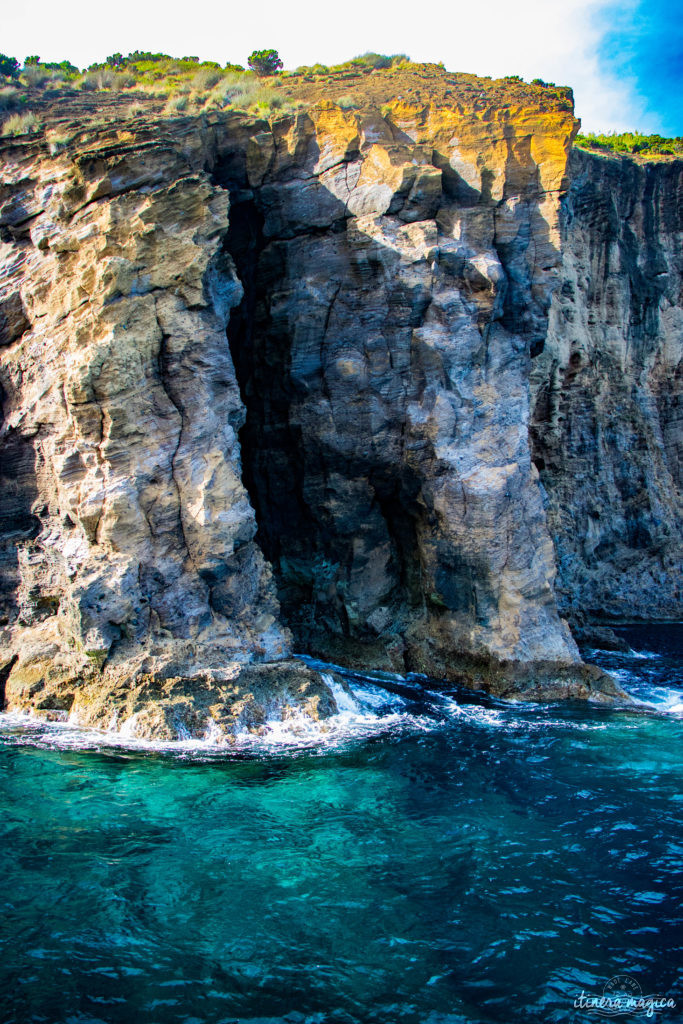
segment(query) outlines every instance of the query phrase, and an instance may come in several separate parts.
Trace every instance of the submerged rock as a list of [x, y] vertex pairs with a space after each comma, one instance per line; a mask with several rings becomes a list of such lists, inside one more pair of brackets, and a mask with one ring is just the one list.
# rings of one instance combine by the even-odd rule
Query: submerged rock
[[[275, 663], [246, 665], [226, 664], [219, 673], [200, 669], [193, 675], [166, 676], [151, 663], [134, 678], [111, 668], [70, 679], [50, 677], [48, 665], [43, 668], [39, 687], [31, 686], [20, 671], [14, 674], [8, 698], [11, 708], [53, 721], [67, 721], [73, 725], [118, 732], [127, 738], [163, 741], [198, 739], [232, 743], [240, 733], [249, 732], [259, 735], [267, 732], [272, 724], [302, 718], [318, 723], [336, 713], [338, 709], [328, 684], [318, 672], [293, 659]], [[341, 681], [330, 675], [340, 686]]]
[[628, 653], [631, 649], [624, 639], [618, 636], [610, 627], [594, 625], [586, 626], [574, 626], [571, 630], [576, 641], [580, 646], [624, 653]]

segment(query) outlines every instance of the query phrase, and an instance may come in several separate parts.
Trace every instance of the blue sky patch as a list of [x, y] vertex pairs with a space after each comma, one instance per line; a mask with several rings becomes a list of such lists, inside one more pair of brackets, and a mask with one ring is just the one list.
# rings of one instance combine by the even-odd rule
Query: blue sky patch
[[599, 47], [599, 57], [620, 80], [630, 78], [638, 95], [642, 98], [648, 119], [660, 133], [669, 136], [683, 136], [683, 0], [637, 0], [639, 2], [615, 4], [601, 10], [598, 16], [605, 31]]

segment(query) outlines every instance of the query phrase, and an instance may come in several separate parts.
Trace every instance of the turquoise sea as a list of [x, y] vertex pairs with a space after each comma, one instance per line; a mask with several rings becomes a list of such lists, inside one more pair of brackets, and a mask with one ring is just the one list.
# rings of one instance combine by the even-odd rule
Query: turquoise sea
[[[627, 711], [588, 704], [517, 705], [446, 689], [416, 677], [392, 680], [387, 688], [360, 676], [348, 677], [354, 693], [331, 732], [246, 741], [228, 752], [197, 743], [170, 748], [124, 747], [92, 733], [0, 714], [0, 1022], [195, 1024], [290, 1022], [294, 1024], [489, 1024], [605, 1020], [575, 1005], [582, 992], [599, 995], [615, 975], [646, 994], [662, 994], [678, 1004], [653, 1014], [661, 1022], [683, 1021], [683, 676], [680, 626], [622, 628], [633, 654], [591, 652], [591, 659], [612, 670], [639, 702]], [[645, 1011], [618, 1019], [648, 1020]]]

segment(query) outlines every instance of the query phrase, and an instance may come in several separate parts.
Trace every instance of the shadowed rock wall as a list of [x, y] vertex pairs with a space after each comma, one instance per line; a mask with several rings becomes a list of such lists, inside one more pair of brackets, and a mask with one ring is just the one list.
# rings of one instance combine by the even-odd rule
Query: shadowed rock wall
[[576, 150], [570, 159], [571, 186], [562, 207], [562, 281], [553, 298], [548, 334], [542, 354], [534, 360], [532, 372], [532, 439], [535, 459], [547, 496], [547, 513], [558, 562], [557, 594], [561, 610], [579, 624], [585, 619], [681, 618], [683, 611], [683, 506], [680, 499], [683, 468], [683, 302], [683, 162], [675, 161], [639, 165], [634, 160], [602, 157]]
[[214, 172], [234, 196], [227, 243], [246, 293], [230, 322], [229, 337], [248, 417], [241, 436], [247, 484], [259, 524], [258, 540], [274, 568], [284, 615], [300, 648], [349, 663], [449, 675], [467, 658], [573, 662], [577, 651], [554, 606], [553, 554], [528, 444], [529, 349], [543, 343], [554, 273], [559, 264], [557, 206], [573, 122], [565, 116], [544, 127], [537, 123], [539, 163], [531, 157], [532, 143], [513, 122], [443, 125], [441, 117], [397, 110], [395, 120], [348, 114], [324, 103], [307, 115], [258, 135], [259, 168], [225, 154]]

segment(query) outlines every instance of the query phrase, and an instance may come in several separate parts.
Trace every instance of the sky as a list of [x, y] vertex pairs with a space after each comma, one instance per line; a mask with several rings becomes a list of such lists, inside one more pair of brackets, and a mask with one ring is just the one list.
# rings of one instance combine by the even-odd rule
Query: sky
[[114, 7], [95, 4], [88, 0], [33, 0], [29, 3], [10, 3], [3, 13], [0, 50], [21, 60], [34, 53], [46, 62], [67, 59], [82, 68], [117, 51], [149, 50], [245, 65], [252, 49], [277, 48], [286, 69], [312, 63], [335, 64], [367, 51], [408, 54], [414, 60], [444, 63], [449, 70], [499, 77], [516, 74], [528, 81], [537, 77], [574, 88], [577, 115], [582, 119], [584, 131], [623, 131], [683, 135], [683, 0], [484, 0], [432, 0], [422, 5], [396, 0], [370, 0], [350, 8], [321, 4], [319, 0], [263, 0], [237, 4], [224, 0], [118, 0]]

